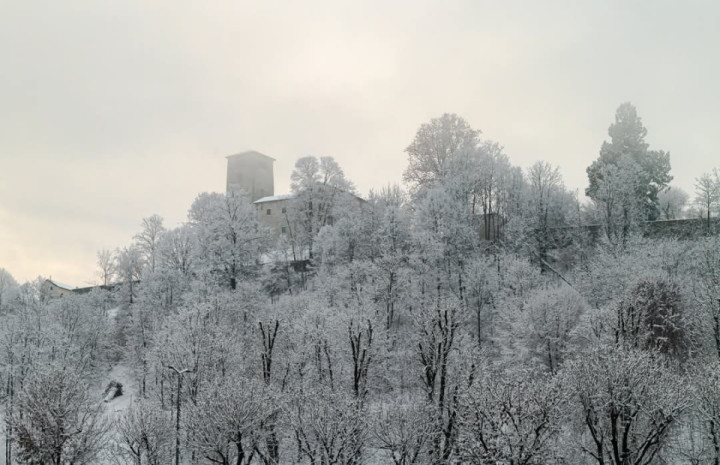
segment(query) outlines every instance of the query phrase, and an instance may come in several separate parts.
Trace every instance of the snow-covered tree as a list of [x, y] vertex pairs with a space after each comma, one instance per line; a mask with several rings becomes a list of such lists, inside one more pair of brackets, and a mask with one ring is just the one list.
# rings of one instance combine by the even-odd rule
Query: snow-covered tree
[[480, 377], [469, 389], [462, 402], [460, 420], [460, 444], [461, 456], [470, 463], [492, 463], [537, 464], [554, 463], [560, 454], [555, 439], [561, 430], [564, 395], [557, 381], [541, 373], [525, 370], [502, 369], [486, 367]]
[[106, 286], [112, 282], [116, 271], [115, 260], [113, 252], [107, 249], [102, 249], [96, 253], [96, 262], [98, 269], [97, 273], [100, 278], [102, 285]]
[[150, 271], [154, 272], [156, 268], [156, 263], [158, 260], [158, 247], [161, 239], [166, 230], [163, 224], [163, 218], [156, 214], [149, 217], [143, 218], [141, 224], [143, 230], [134, 236], [135, 243], [143, 256], [144, 261], [148, 264]]
[[114, 419], [114, 428], [117, 434], [117, 440], [112, 452], [116, 457], [126, 459], [133, 464], [164, 465], [172, 462], [173, 454], [172, 442], [173, 436], [173, 429], [169, 414], [150, 401], [141, 401], [131, 405], [122, 413]]
[[658, 455], [667, 444], [673, 427], [690, 407], [691, 398], [687, 394], [685, 380], [654, 352], [614, 347], [595, 347], [581, 353], [565, 367], [562, 383], [572, 391], [571, 404], [574, 410], [572, 427], [583, 452], [597, 464], [622, 465], [626, 464], [649, 465], [657, 461]]
[[403, 175], [404, 181], [409, 185], [412, 192], [416, 194], [447, 176], [454, 156], [461, 151], [471, 151], [476, 148], [480, 131], [474, 129], [462, 118], [455, 114], [444, 113], [440, 118], [434, 118], [428, 123], [423, 124], [418, 130], [413, 140], [405, 150], [408, 155], [408, 166]]
[[127, 295], [127, 299], [128, 303], [133, 304], [137, 291], [137, 284], [140, 280], [142, 276], [142, 271], [145, 264], [142, 254], [135, 245], [118, 249], [115, 253], [115, 274], [118, 278], [123, 286], [124, 291]]
[[18, 395], [12, 434], [17, 448], [16, 457], [23, 463], [71, 464], [88, 465], [98, 463], [100, 455], [105, 448], [108, 432], [108, 424], [103, 415], [101, 404], [91, 398], [83, 379], [71, 370], [54, 367], [47, 371], [37, 371], [27, 378]]
[[0, 312], [6, 307], [13, 298], [18, 289], [18, 284], [13, 277], [8, 271], [3, 268], [0, 268]]
[[258, 221], [254, 207], [250, 204], [245, 194], [240, 191], [230, 191], [224, 194], [210, 193], [199, 194], [190, 209], [189, 218], [198, 242], [195, 259], [204, 272], [216, 277], [220, 284], [236, 290], [239, 280], [255, 274], [257, 262], [267, 245], [269, 232]]
[[187, 277], [194, 269], [196, 256], [195, 251], [197, 247], [196, 240], [191, 227], [187, 225], [185, 225], [169, 230], [161, 236], [158, 246], [161, 267], [178, 271]]
[[286, 218], [296, 259], [302, 258], [306, 252], [308, 258], [313, 258], [315, 238], [322, 227], [333, 224], [335, 220], [337, 203], [344, 197], [351, 196], [354, 191], [354, 186], [347, 179], [341, 167], [332, 157], [319, 157], [307, 156], [297, 160], [291, 176], [291, 187], [293, 198], [286, 212]]
[[708, 231], [711, 226], [710, 222], [713, 212], [720, 207], [720, 172], [715, 168], [712, 173], [704, 173], [700, 178], [696, 178], [695, 189], [695, 203], [699, 208], [702, 216], [706, 218]]
[[683, 211], [689, 200], [689, 195], [682, 189], [674, 187], [668, 187], [660, 192], [658, 195], [658, 202], [661, 215], [660, 219], [669, 220], [680, 219], [684, 217]]
[[589, 183], [586, 193], [591, 199], [597, 199], [603, 183], [613, 182], [611, 178], [624, 174], [629, 164], [636, 166], [631, 175], [633, 180], [632, 189], [627, 193], [632, 197], [627, 201], [639, 206], [638, 216], [643, 220], [654, 220], [659, 216], [658, 203], [658, 194], [671, 182], [669, 153], [662, 151], [651, 151], [645, 140], [648, 131], [643, 125], [635, 107], [631, 103], [627, 102], [620, 105], [616, 112], [615, 121], [609, 128], [610, 141], [603, 142], [598, 159], [587, 168]]

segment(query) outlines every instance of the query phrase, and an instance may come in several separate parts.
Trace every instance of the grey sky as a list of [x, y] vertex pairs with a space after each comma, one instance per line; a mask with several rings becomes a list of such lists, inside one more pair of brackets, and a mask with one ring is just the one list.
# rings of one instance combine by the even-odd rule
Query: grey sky
[[276, 158], [276, 191], [287, 192], [293, 161], [307, 154], [334, 156], [362, 193], [400, 180], [407, 161], [403, 151], [420, 125], [445, 112], [458, 113], [487, 137], [502, 143], [514, 164], [526, 166], [541, 158], [559, 166], [568, 187], [585, 188], [585, 168], [595, 159], [618, 104], [629, 100], [635, 104], [648, 129], [651, 148], [670, 150], [675, 184], [691, 192], [694, 178], [720, 164], [720, 28], [720, 5], [716, 2], [616, 1], [326, 1], [280, 2], [125, 0], [50, 1], [26, 0], [0, 3], [0, 262], [21, 282], [43, 274], [78, 286], [95, 280], [95, 251], [129, 244], [143, 216], [159, 213], [170, 227], [180, 223], [197, 193], [225, 189], [225, 155], [253, 148]]

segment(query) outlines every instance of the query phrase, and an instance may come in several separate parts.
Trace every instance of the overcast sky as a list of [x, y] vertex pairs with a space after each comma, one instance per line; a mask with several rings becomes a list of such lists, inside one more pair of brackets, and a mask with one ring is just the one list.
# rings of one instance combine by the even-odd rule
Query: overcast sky
[[0, 264], [22, 282], [43, 275], [77, 286], [96, 281], [95, 252], [129, 244], [143, 217], [158, 213], [170, 228], [185, 221], [187, 209], [199, 192], [225, 190], [226, 155], [254, 148], [275, 158], [275, 193], [286, 193], [294, 160], [309, 154], [334, 156], [361, 193], [399, 181], [407, 162], [404, 150], [421, 124], [446, 112], [457, 113], [486, 136], [503, 144], [513, 163], [525, 167], [540, 159], [559, 165], [567, 186], [582, 190], [586, 184], [585, 169], [595, 158], [619, 103], [634, 102], [649, 132], [650, 148], [670, 150], [674, 184], [691, 191], [695, 177], [720, 163], [720, 5], [714, 1], [397, 1], [271, 1], [101, 0], [73, 1], [26, 0], [0, 3]]

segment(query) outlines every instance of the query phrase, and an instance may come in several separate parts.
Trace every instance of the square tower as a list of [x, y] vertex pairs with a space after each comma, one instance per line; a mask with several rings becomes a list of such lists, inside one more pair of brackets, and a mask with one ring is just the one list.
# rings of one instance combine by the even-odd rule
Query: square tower
[[242, 189], [249, 195], [249, 201], [253, 202], [263, 197], [274, 195], [274, 178], [273, 167], [274, 159], [256, 151], [248, 151], [225, 157], [228, 159], [226, 191]]

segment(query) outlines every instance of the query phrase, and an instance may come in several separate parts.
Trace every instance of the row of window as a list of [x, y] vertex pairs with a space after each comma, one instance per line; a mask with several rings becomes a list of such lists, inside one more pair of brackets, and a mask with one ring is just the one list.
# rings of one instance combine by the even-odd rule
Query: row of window
[[[286, 208], [284, 207], [282, 207], [281, 212], [283, 214], [287, 213], [286, 212]], [[267, 215], [271, 215], [271, 209], [267, 209], [266, 212]]]

